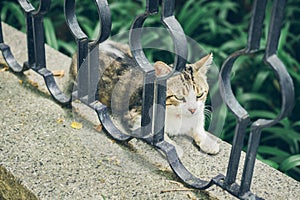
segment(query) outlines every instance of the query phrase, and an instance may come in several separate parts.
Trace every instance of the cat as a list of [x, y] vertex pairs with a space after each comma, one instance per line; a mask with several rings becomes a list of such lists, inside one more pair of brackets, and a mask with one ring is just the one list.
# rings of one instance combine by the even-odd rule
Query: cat
[[[169, 138], [169, 136], [186, 135], [192, 138], [202, 151], [209, 154], [217, 154], [220, 150], [218, 142], [213, 138], [204, 130], [205, 118], [205, 102], [208, 94], [209, 88], [206, 74], [213, 61], [213, 56], [211, 52], [193, 64], [187, 64], [182, 72], [178, 75], [170, 78], [167, 82], [166, 114], [165, 125], [165, 140], [175, 145], [178, 154], [182, 155], [183, 151], [176, 143]], [[129, 46], [108, 40], [100, 45], [99, 50], [100, 63], [99, 66], [100, 78], [99, 78], [97, 98], [100, 102], [111, 108], [113, 114], [121, 119], [122, 124], [126, 130], [134, 130], [140, 126], [141, 118], [142, 92], [142, 86], [143, 74], [132, 57]], [[172, 68], [160, 60], [154, 63], [155, 72], [157, 76], [163, 75], [170, 72]], [[76, 55], [72, 58], [71, 70], [72, 76], [76, 78], [77, 72]]]

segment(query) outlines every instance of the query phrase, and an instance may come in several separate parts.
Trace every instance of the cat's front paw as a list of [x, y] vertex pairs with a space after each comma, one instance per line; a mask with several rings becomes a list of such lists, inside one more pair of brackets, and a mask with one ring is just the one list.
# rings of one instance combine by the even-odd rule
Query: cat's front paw
[[123, 115], [123, 119], [124, 125], [129, 129], [127, 130], [133, 131], [140, 127], [141, 125], [141, 116], [139, 112], [138, 113], [137, 109], [131, 109], [130, 111], [126, 112], [124, 116]]
[[206, 137], [201, 139], [202, 140], [197, 140], [195, 141], [196, 143], [200, 148], [203, 152], [214, 155], [218, 153], [220, 151], [220, 147], [217, 141], [211, 138], [210, 136], [206, 135]]

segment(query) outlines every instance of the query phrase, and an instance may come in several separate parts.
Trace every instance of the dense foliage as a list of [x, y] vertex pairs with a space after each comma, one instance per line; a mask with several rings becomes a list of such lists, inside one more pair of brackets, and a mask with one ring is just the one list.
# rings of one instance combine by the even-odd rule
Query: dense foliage
[[[216, 65], [221, 66], [223, 61], [232, 53], [245, 47], [250, 16], [252, 1], [248, 0], [223, 0], [217, 1], [195, 0], [177, 0], [176, 16], [182, 25], [186, 34], [198, 42], [205, 50], [214, 52]], [[296, 103], [293, 113], [275, 126], [264, 130], [257, 158], [300, 181], [300, 116], [296, 114], [300, 112], [300, 94], [298, 89], [300, 85], [300, 58], [297, 54], [300, 50], [300, 23], [299, 19], [300, 13], [299, 0], [292, 0], [287, 2], [285, 21], [282, 28], [278, 54], [286, 66], [295, 83]], [[244, 56], [237, 61], [234, 67], [234, 74], [232, 78], [232, 82], [236, 96], [250, 114], [253, 121], [258, 118], [273, 118], [279, 113], [280, 105], [280, 89], [276, 78], [268, 67], [261, 64], [263, 54], [259, 53], [254, 56]], [[75, 43], [66, 26], [63, 11], [63, 0], [53, 0], [51, 11], [45, 18], [46, 41], [49, 45], [69, 55], [75, 52]], [[113, 20], [112, 35], [129, 30], [132, 21], [136, 15], [142, 13], [145, 7], [145, 1], [141, 0], [109, 0]], [[78, 19], [82, 27], [90, 37], [95, 37], [99, 25], [94, 21], [99, 17], [91, 0], [81, 0], [77, 9]], [[25, 32], [25, 23], [22, 10], [16, 1], [8, 0], [0, 1], [1, 19]], [[222, 136], [224, 140], [232, 142], [235, 124], [235, 119], [232, 114], [228, 113]], [[269, 0], [265, 23], [264, 37], [261, 42], [262, 48], [266, 43], [266, 35], [271, 13], [271, 2]], [[158, 16], [147, 20], [148, 26], [156, 26], [160, 25]], [[153, 59], [162, 55], [149, 52]], [[38, 5], [39, 1], [35, 0], [33, 4]]]

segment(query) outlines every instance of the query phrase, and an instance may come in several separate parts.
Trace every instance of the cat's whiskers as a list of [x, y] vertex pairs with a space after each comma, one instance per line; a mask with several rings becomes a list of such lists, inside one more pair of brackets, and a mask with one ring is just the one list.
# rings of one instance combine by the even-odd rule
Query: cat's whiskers
[[212, 107], [210, 106], [205, 106], [204, 111], [205, 118], [209, 120], [212, 118], [212, 111], [209, 109], [207, 109]]
[[205, 105], [205, 109], [207, 109], [211, 110], [212, 106], [210, 105]]

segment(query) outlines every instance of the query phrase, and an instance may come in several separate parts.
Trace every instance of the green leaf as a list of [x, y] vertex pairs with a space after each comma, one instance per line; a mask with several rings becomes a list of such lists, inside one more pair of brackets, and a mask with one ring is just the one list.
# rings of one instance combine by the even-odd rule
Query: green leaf
[[220, 46], [220, 49], [224, 51], [235, 50], [241, 49], [241, 43], [237, 43], [236, 41], [232, 40], [229, 41], [224, 43]]
[[279, 168], [279, 164], [276, 162], [272, 160], [268, 159], [258, 158], [259, 160], [268, 165], [276, 169], [278, 169]]
[[258, 90], [262, 87], [265, 80], [266, 80], [270, 73], [270, 71], [262, 71], [258, 73], [252, 87], [252, 91], [257, 92], [258, 92]]
[[258, 151], [258, 153], [268, 155], [275, 156], [279, 156], [286, 157], [290, 156], [290, 154], [282, 150], [277, 147], [263, 146], [259, 146]]
[[278, 116], [274, 113], [269, 111], [259, 110], [250, 110], [249, 113], [251, 117], [260, 118], [273, 119], [277, 117]]
[[67, 43], [67, 42], [61, 40], [57, 40], [57, 42], [60, 50], [61, 49], [62, 49], [68, 53], [68, 55], [72, 56], [71, 55], [76, 51], [76, 45], [71, 43]]
[[242, 94], [238, 96], [239, 101], [243, 102], [243, 103], [252, 101], [256, 101], [264, 103], [268, 105], [270, 105], [270, 103], [271, 103], [269, 98], [264, 94], [256, 93], [242, 93]]
[[44, 23], [45, 33], [46, 43], [52, 47], [56, 49], [58, 49], [58, 45], [56, 36], [55, 31], [55, 29], [52, 22], [49, 18], [44, 18]]
[[300, 121], [297, 121], [293, 123], [292, 126], [293, 127], [295, 127], [300, 126]]
[[291, 169], [295, 167], [296, 167], [300, 166], [300, 154], [296, 154], [298, 155], [294, 155], [289, 157], [280, 164], [279, 169], [283, 171], [284, 172], [286, 172]]
[[[196, 10], [194, 7], [193, 11], [194, 10], [193, 14], [188, 18], [188, 20], [182, 22], [183, 25], [184, 23], [184, 31], [189, 35], [193, 33], [197, 28], [198, 27], [200, 27], [203, 21], [201, 20], [199, 20], [203, 17], [203, 13], [207, 12], [202, 10], [204, 9]], [[207, 22], [205, 23], [209, 24], [209, 20], [207, 19], [206, 18]]]
[[184, 5], [182, 9], [181, 9], [179, 14], [176, 16], [178, 16], [178, 20], [181, 21], [185, 21], [187, 18], [187, 14], [192, 12], [189, 12], [190, 7], [195, 4], [195, 0], [188, 0]]
[[281, 30], [280, 40], [279, 41], [279, 47], [277, 48], [282, 49], [284, 49], [282, 48], [290, 43], [287, 43], [287, 39], [289, 34], [290, 24], [290, 22], [286, 22], [284, 25], [284, 26]]
[[281, 128], [282, 127], [268, 127], [270, 128], [265, 128], [264, 130], [271, 133], [276, 134], [279, 136], [280, 135], [281, 135], [288, 138], [293, 139], [300, 141], [300, 134], [297, 132], [293, 130]]
[[[15, 26], [18, 24], [15, 24], [14, 20], [15, 18], [20, 25], [21, 25], [22, 29], [22, 31], [25, 31], [25, 17], [22, 8], [17, 4], [13, 2], [5, 2], [5, 3], [1, 10], [1, 20], [5, 21], [10, 24]], [[19, 28], [18, 26], [17, 28]]]

